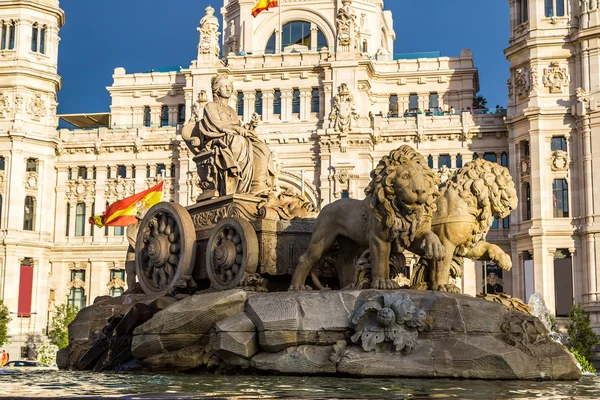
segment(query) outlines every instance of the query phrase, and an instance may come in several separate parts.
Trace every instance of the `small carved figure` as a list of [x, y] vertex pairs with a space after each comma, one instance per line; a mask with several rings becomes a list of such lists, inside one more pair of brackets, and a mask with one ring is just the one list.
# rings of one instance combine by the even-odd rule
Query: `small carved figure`
[[312, 236], [307, 250], [301, 257], [293, 275], [290, 290], [306, 290], [305, 281], [314, 266], [337, 241], [340, 249], [336, 262], [336, 267], [341, 288], [351, 284], [354, 277], [354, 262], [363, 251], [369, 248], [371, 252], [371, 287], [379, 289], [394, 289], [399, 287], [398, 283], [391, 279], [389, 263], [393, 253], [401, 253], [406, 249], [430, 259], [440, 260], [444, 257], [445, 251], [438, 238], [431, 230], [431, 218], [435, 210], [435, 202], [439, 194], [439, 178], [427, 165], [425, 158], [409, 146], [404, 145], [382, 158], [375, 170], [371, 171], [371, 181], [365, 190], [366, 198], [362, 200], [344, 198], [325, 206], [317, 218]]
[[[428, 260], [422, 264], [427, 264], [428, 273], [414, 271], [414, 275], [422, 275], [427, 282], [430, 290], [446, 291], [460, 294], [460, 289], [450, 282], [452, 268], [458, 268], [453, 262], [459, 261], [458, 269], [462, 267], [462, 257], [475, 260], [492, 261], [504, 270], [510, 270], [512, 266], [511, 258], [499, 247], [484, 240], [495, 218], [500, 219], [509, 215], [517, 206], [517, 197], [514, 184], [507, 168], [480, 158], [466, 164], [463, 168], [457, 170], [448, 182], [440, 188], [441, 194], [436, 203], [437, 207], [431, 226], [432, 231], [438, 236], [445, 250], [445, 256], [437, 260]], [[418, 288], [421, 282], [413, 281], [412, 288]]]
[[214, 15], [215, 9], [209, 6], [205, 10], [206, 15], [201, 20], [198, 29], [200, 36], [200, 42], [198, 46], [198, 55], [207, 54], [212, 54], [218, 57], [220, 51], [220, 47], [218, 38], [220, 35], [218, 18]]
[[330, 121], [330, 128], [334, 128], [336, 132], [347, 133], [352, 131], [352, 122], [359, 119], [359, 115], [356, 111], [355, 101], [346, 84], [342, 83], [339, 90], [339, 94], [334, 97], [334, 105], [329, 117]]
[[193, 103], [192, 110], [192, 122], [196, 122], [200, 121], [203, 115], [204, 108], [208, 102], [208, 97], [205, 90], [201, 90], [198, 95], [197, 101]]
[[201, 181], [201, 188], [205, 190], [212, 189], [215, 196], [222, 196], [237, 193], [247, 193], [255, 195], [267, 195], [274, 187], [275, 170], [270, 148], [254, 133], [260, 119], [256, 113], [249, 124], [243, 125], [238, 118], [236, 110], [229, 106], [228, 102], [233, 93], [233, 86], [230, 80], [224, 75], [217, 75], [212, 79], [213, 101], [207, 104], [204, 109], [204, 115], [199, 122], [188, 123], [182, 130], [182, 135], [192, 153], [196, 155], [195, 160]]
[[135, 253], [136, 244], [137, 236], [140, 224], [144, 217], [148, 209], [142, 208], [136, 214], [137, 222], [131, 224], [127, 227], [126, 234], [129, 244], [126, 257], [125, 268], [127, 285], [128, 289], [132, 289], [136, 282]]
[[356, 15], [352, 6], [352, 0], [342, 0], [342, 7], [340, 7], [336, 16], [336, 22], [338, 41], [338, 45], [343, 47], [347, 47], [352, 46], [354, 29], [353, 28], [356, 19]]

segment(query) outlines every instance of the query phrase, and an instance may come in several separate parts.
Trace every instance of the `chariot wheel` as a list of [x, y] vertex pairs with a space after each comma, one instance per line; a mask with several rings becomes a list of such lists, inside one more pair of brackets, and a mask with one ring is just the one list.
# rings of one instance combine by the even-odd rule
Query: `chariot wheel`
[[243, 280], [247, 274], [256, 273], [259, 253], [257, 236], [251, 224], [246, 220], [235, 217], [227, 217], [218, 222], [214, 228], [206, 248], [206, 271], [213, 287], [218, 290], [225, 290], [237, 287]]
[[167, 293], [182, 276], [191, 275], [194, 267], [195, 231], [192, 219], [187, 210], [179, 204], [170, 202], [161, 202], [150, 208], [141, 222], [136, 242], [135, 256], [136, 274], [140, 284], [145, 293], [150, 295]]

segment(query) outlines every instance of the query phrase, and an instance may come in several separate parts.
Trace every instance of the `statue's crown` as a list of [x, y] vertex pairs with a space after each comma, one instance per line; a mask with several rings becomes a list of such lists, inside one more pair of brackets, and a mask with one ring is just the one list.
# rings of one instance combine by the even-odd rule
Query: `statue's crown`
[[205, 8], [205, 11], [207, 15], [211, 15], [214, 14], [215, 10], [214, 8], [209, 5], [209, 6]]

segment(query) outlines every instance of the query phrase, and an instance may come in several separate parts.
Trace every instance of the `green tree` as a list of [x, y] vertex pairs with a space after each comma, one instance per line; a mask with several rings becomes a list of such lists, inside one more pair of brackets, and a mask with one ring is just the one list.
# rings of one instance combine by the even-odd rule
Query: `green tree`
[[9, 313], [8, 307], [4, 305], [3, 301], [0, 299], [0, 346], [1, 346], [8, 342], [8, 330], [7, 326], [11, 319]]
[[68, 336], [68, 325], [73, 321], [77, 314], [78, 308], [74, 306], [66, 304], [62, 304], [55, 307], [49, 333], [50, 342], [55, 345], [60, 349], [67, 347], [69, 343]]
[[569, 321], [567, 325], [567, 329], [569, 337], [569, 346], [571, 350], [577, 353], [589, 361], [591, 356], [592, 349], [600, 342], [600, 338], [595, 333], [591, 327], [589, 315], [585, 313], [580, 304], [576, 304], [570, 311], [568, 315]]
[[484, 97], [480, 95], [478, 95], [474, 97], [473, 102], [473, 108], [476, 109], [486, 109], [487, 103], [487, 99]]

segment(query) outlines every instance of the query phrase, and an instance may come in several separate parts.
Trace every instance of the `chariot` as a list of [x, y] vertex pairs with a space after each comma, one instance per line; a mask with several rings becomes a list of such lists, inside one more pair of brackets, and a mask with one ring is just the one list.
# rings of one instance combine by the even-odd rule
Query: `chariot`
[[282, 208], [281, 195], [277, 198], [277, 207], [273, 207], [269, 199], [243, 194], [234, 194], [201, 201], [191, 206], [185, 207], [173, 202], [161, 202], [150, 208], [140, 223], [135, 251], [136, 275], [145, 294], [158, 295], [169, 293], [182, 277], [191, 276], [201, 287], [210, 285], [216, 290], [225, 290], [237, 287], [262, 286], [270, 281], [285, 280], [280, 277], [292, 274], [300, 256], [308, 248], [315, 217], [306, 214], [304, 218], [289, 218], [290, 207]]

